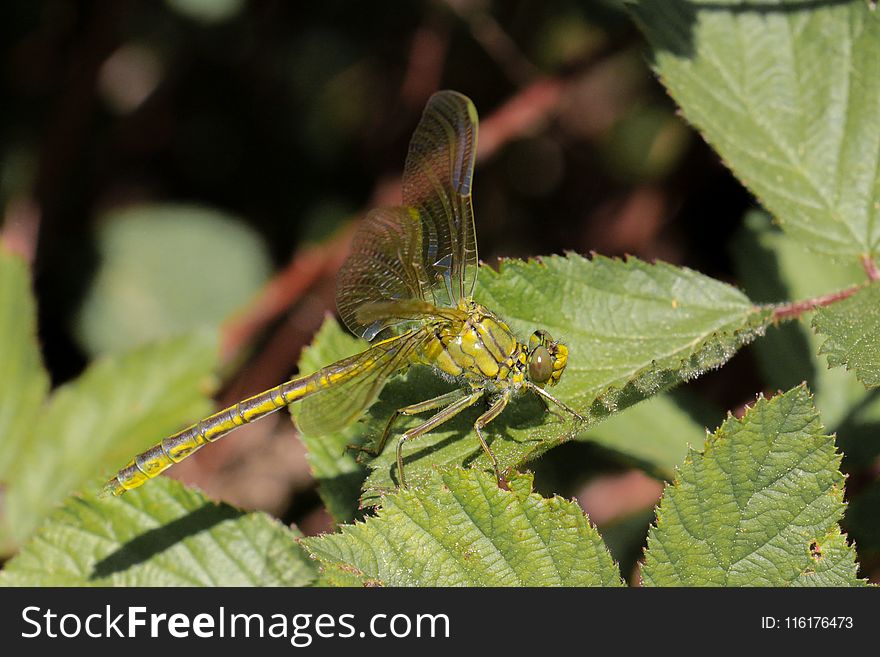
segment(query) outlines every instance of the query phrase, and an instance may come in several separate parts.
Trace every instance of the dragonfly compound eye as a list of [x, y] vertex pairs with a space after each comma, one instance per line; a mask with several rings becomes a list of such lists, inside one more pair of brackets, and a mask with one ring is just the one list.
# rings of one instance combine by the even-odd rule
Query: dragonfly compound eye
[[540, 345], [530, 352], [528, 367], [529, 369], [529, 379], [533, 382], [539, 384], [545, 383], [550, 379], [553, 374], [553, 361], [549, 351], [544, 345]]

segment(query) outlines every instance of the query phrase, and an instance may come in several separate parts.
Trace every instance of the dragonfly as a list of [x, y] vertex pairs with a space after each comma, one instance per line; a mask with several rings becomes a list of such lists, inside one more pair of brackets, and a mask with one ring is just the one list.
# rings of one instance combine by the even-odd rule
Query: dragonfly
[[432, 95], [411, 140], [403, 171], [403, 206], [378, 208], [369, 212], [353, 237], [352, 251], [337, 276], [336, 309], [347, 328], [371, 344], [363, 351], [304, 376], [299, 376], [220, 411], [167, 438], [137, 456], [106, 483], [102, 493], [117, 496], [135, 488], [237, 428], [297, 402], [301, 403], [296, 423], [301, 431], [318, 434], [335, 432], [355, 422], [378, 397], [386, 382], [414, 365], [426, 365], [458, 384], [453, 391], [395, 410], [374, 448], [357, 448], [376, 456], [382, 452], [399, 417], [435, 412], [398, 437], [396, 449], [397, 482], [405, 488], [403, 449], [407, 443], [429, 432], [486, 398], [489, 406], [473, 423], [473, 430], [491, 464], [500, 487], [507, 484], [485, 434], [485, 427], [499, 416], [515, 396], [529, 390], [542, 400], [547, 411], [551, 402], [580, 423], [585, 418], [546, 390], [558, 383], [568, 363], [568, 348], [544, 330], [537, 330], [522, 342], [502, 318], [473, 299], [479, 264], [471, 194], [479, 120], [473, 103], [463, 94], [445, 89]]

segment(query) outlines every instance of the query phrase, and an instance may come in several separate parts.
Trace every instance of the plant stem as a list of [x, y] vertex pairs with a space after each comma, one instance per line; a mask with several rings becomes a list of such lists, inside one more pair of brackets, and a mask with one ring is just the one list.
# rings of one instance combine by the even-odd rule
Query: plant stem
[[857, 292], [865, 286], [862, 283], [836, 292], [801, 301], [794, 302], [782, 305], [776, 308], [773, 312], [773, 322], [801, 317], [803, 313], [844, 300]]
[[872, 257], [867, 254], [863, 254], [861, 258], [863, 266], [868, 277], [872, 281], [880, 280], [880, 271]]

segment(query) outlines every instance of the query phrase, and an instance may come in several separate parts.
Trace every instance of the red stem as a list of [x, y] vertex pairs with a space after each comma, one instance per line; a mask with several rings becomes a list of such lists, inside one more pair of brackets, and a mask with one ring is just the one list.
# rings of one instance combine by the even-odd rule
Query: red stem
[[880, 271], [872, 257], [867, 254], [865, 254], [861, 257], [863, 266], [868, 277], [872, 281], [880, 280]]
[[819, 307], [827, 306], [845, 299], [851, 296], [864, 287], [864, 285], [860, 284], [836, 292], [806, 300], [794, 302], [777, 307], [773, 312], [773, 320], [777, 321], [799, 317], [804, 313]]

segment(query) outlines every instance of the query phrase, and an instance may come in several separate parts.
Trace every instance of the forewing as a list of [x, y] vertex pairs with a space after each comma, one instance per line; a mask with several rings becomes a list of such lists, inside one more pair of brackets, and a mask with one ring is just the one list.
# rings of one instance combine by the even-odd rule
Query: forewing
[[352, 253], [342, 267], [337, 279], [337, 305], [341, 318], [352, 332], [371, 341], [380, 331], [401, 321], [392, 316], [382, 317], [374, 312], [367, 320], [361, 310], [368, 307], [412, 299], [423, 300], [430, 283], [429, 276], [423, 267], [422, 227], [415, 209], [400, 207], [373, 209], [361, 224], [353, 240]]
[[457, 299], [472, 296], [477, 274], [477, 249], [471, 195], [471, 190], [477, 143], [478, 120], [475, 107], [466, 96], [449, 90], [435, 93], [429, 101], [410, 143], [403, 179], [403, 202], [417, 211], [421, 226], [421, 260], [429, 285], [425, 299], [437, 306], [454, 306]]
[[304, 399], [294, 413], [297, 425], [304, 433], [319, 435], [338, 431], [357, 420], [366, 408], [374, 403], [389, 377], [408, 365], [413, 354], [426, 338], [425, 331], [415, 331], [380, 342], [361, 353], [342, 360], [327, 368], [329, 376], [329, 386]]

